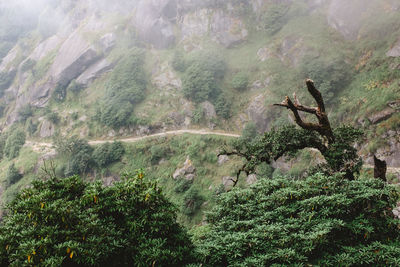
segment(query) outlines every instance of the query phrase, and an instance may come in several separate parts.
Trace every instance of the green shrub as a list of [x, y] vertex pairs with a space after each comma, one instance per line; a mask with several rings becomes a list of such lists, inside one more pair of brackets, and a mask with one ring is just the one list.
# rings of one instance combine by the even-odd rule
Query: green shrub
[[183, 193], [187, 191], [192, 185], [193, 184], [193, 180], [183, 179], [185, 178], [181, 178], [177, 180], [174, 188], [174, 192], [177, 193]]
[[277, 32], [287, 23], [287, 19], [286, 14], [288, 13], [290, 6], [290, 4], [284, 3], [281, 3], [277, 4], [270, 4], [265, 12], [263, 12], [260, 21], [261, 26], [264, 31], [271, 35]]
[[204, 199], [200, 194], [198, 189], [194, 187], [190, 187], [190, 189], [185, 193], [183, 201], [182, 209], [182, 213], [188, 216], [191, 216], [195, 214], [201, 206], [204, 201]]
[[102, 168], [117, 161], [119, 161], [125, 152], [125, 150], [122, 143], [120, 142], [115, 142], [111, 143], [106, 143], [98, 146], [94, 149], [93, 154], [93, 159], [98, 167]]
[[205, 264], [212, 266], [269, 266], [273, 265], [308, 266], [398, 266], [400, 262], [400, 222], [394, 219], [391, 213], [398, 196], [394, 188], [377, 179], [359, 179], [351, 181], [339, 175], [328, 177], [318, 174], [303, 180], [291, 180], [283, 178], [272, 179], [263, 179], [249, 188], [236, 190], [221, 195], [216, 206], [207, 218], [211, 228], [197, 242]]
[[156, 183], [147, 181], [140, 172], [136, 177], [129, 176], [109, 187], [104, 187], [100, 182], [91, 184], [83, 182], [82, 178], [74, 177], [61, 179], [53, 178], [47, 181], [35, 180], [32, 187], [23, 190], [7, 207], [8, 211], [0, 226], [0, 262], [1, 266], [121, 266], [184, 266], [192, 260], [193, 252], [193, 247], [186, 232], [176, 221], [176, 209], [165, 197]]
[[172, 64], [173, 69], [180, 72], [184, 72], [186, 69], [186, 65], [185, 60], [183, 55], [184, 54], [179, 51], [176, 51], [173, 56], [171, 64]]
[[16, 75], [16, 70], [12, 70], [14, 71], [6, 72], [0, 72], [0, 96], [2, 96], [3, 95], [5, 90], [9, 88], [13, 82]]
[[155, 145], [150, 148], [150, 151], [151, 155], [150, 160], [152, 165], [156, 164], [162, 159], [167, 156], [169, 152], [169, 148], [164, 145]]
[[183, 80], [183, 92], [185, 97], [193, 101], [198, 102], [202, 102], [208, 100], [211, 96], [216, 94], [218, 90], [218, 85], [213, 73], [209, 70], [205, 69], [201, 64], [196, 63], [187, 68]]
[[20, 174], [17, 168], [16, 168], [14, 163], [12, 163], [9, 167], [6, 174], [6, 181], [7, 187], [11, 186], [11, 185], [16, 183], [23, 177], [22, 174]]
[[97, 112], [96, 117], [101, 123], [112, 128], [119, 128], [128, 125], [130, 122], [130, 118], [133, 113], [134, 105], [141, 102], [145, 97], [146, 81], [146, 77], [144, 69], [144, 53], [140, 50], [136, 49], [131, 51], [130, 54], [123, 58], [118, 64], [113, 71], [110, 79], [107, 85], [107, 91], [102, 103]]
[[60, 103], [64, 101], [67, 95], [66, 85], [62, 84], [63, 83], [58, 83], [55, 88], [52, 96], [55, 101]]
[[240, 72], [233, 77], [232, 82], [232, 87], [236, 90], [243, 91], [247, 89], [249, 82], [248, 74], [243, 72]]
[[57, 112], [53, 112], [49, 111], [51, 112], [47, 113], [46, 117], [48, 121], [52, 122], [54, 124], [58, 124], [60, 122], [60, 118]]
[[20, 129], [14, 128], [9, 133], [5, 142], [4, 150], [4, 154], [7, 158], [11, 159], [16, 158], [19, 154], [20, 150], [25, 143], [26, 136], [24, 131]]
[[77, 94], [83, 90], [83, 85], [80, 84], [75, 81], [77, 80], [73, 80], [72, 83], [71, 81], [67, 88], [67, 91], [69, 91], [75, 94]]
[[217, 115], [225, 119], [229, 119], [231, 116], [232, 115], [231, 112], [232, 101], [225, 96], [224, 94], [220, 94], [217, 99], [215, 103], [215, 108]]
[[28, 118], [32, 117], [34, 112], [32, 106], [29, 104], [26, 105], [22, 107], [18, 110], [18, 114], [20, 121], [25, 122]]

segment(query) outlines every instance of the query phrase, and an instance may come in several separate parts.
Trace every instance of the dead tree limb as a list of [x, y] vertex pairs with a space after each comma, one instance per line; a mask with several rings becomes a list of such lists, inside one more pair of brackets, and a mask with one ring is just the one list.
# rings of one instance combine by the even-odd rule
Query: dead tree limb
[[[320, 92], [316, 88], [312, 80], [309, 79], [305, 81], [309, 92], [317, 103], [318, 107], [310, 107], [302, 105], [294, 93], [294, 103], [287, 95], [285, 98], [280, 104], [275, 104], [275, 106], [279, 106], [284, 107], [291, 110], [295, 118], [296, 124], [298, 124], [301, 128], [318, 132], [320, 135], [327, 139], [328, 144], [334, 143], [335, 139], [325, 108], [324, 101]], [[299, 111], [315, 115], [318, 119], [318, 123], [311, 123], [303, 121], [300, 115]]]

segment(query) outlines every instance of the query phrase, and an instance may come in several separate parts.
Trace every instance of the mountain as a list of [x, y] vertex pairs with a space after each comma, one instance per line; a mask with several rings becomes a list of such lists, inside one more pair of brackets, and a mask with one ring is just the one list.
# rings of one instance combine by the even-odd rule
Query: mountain
[[[77, 0], [20, 0], [0, 3], [0, 87], [1, 125], [5, 141], [15, 129], [23, 130], [29, 141], [17, 159], [4, 159], [0, 165], [5, 181], [7, 168], [14, 161], [25, 178], [7, 189], [3, 197], [26, 185], [41, 168], [43, 159], [55, 158], [60, 167], [66, 164], [67, 160], [42, 143], [51, 143], [53, 137], [61, 139], [75, 135], [91, 140], [111, 140], [125, 137], [149, 135], [173, 130], [190, 129], [206, 129], [237, 134], [253, 121], [259, 133], [293, 121], [285, 112], [272, 106], [294, 92], [307, 103], [303, 79], [312, 78], [325, 97], [332, 122], [336, 124], [346, 123], [364, 129], [367, 135], [359, 147], [367, 163], [372, 164], [372, 153], [387, 160], [390, 170], [399, 174], [400, 162], [400, 89], [400, 3], [395, 0], [213, 0], [112, 0]], [[209, 188], [216, 188], [222, 181], [229, 185], [229, 177], [235, 170], [234, 160], [223, 167], [218, 167], [216, 152], [221, 141], [216, 138], [186, 137], [167, 137], [159, 141], [144, 141], [127, 152], [135, 159], [129, 168], [140, 167], [149, 168], [150, 175], [172, 176], [174, 172], [185, 166], [186, 156], [195, 161], [198, 177], [209, 177], [202, 182], [197, 177], [195, 182], [209, 198]], [[129, 160], [99, 171], [92, 171], [90, 176], [105, 178], [116, 177]], [[293, 169], [297, 166], [300, 173], [308, 164], [306, 160], [279, 163], [283, 169]], [[171, 189], [175, 182], [166, 182], [166, 187]], [[144, 164], [152, 157], [155, 164]], [[393, 175], [392, 179], [398, 182], [399, 176]], [[148, 156], [139, 157], [135, 153], [142, 153]], [[177, 202], [181, 202], [184, 196], [179, 196]]]

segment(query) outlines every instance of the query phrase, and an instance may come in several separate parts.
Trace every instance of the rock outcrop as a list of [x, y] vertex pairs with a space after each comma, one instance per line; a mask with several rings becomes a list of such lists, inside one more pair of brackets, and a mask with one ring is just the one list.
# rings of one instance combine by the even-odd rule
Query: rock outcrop
[[173, 177], [174, 179], [183, 178], [189, 180], [193, 180], [195, 177], [195, 173], [196, 169], [193, 164], [189, 157], [188, 156], [182, 168], [179, 168], [174, 172]]
[[274, 119], [270, 115], [272, 114], [268, 114], [268, 110], [266, 106], [265, 105], [265, 97], [262, 93], [253, 99], [247, 109], [247, 114], [250, 120], [254, 122], [256, 125], [259, 132], [264, 132], [268, 130], [270, 126], [270, 122]]
[[134, 23], [136, 27], [139, 37], [144, 41], [151, 44], [157, 48], [167, 48], [173, 44], [176, 38], [175, 36], [172, 22], [176, 20], [177, 12], [177, 4], [176, 0], [142, 0], [138, 5], [136, 13], [136, 17]]
[[393, 46], [387, 53], [386, 55], [389, 57], [400, 57], [400, 37], [398, 40]]

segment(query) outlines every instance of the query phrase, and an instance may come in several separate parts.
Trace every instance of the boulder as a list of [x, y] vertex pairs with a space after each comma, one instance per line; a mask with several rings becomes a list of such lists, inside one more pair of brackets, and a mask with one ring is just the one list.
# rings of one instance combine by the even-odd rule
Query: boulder
[[175, 42], [175, 38], [172, 21], [176, 19], [177, 13], [177, 4], [176, 0], [143, 0], [139, 2], [136, 13], [135, 23], [139, 38], [144, 41], [151, 44], [155, 47], [160, 49], [167, 48]]
[[210, 120], [216, 118], [217, 116], [214, 105], [208, 101], [206, 101], [201, 103], [201, 107], [203, 108], [204, 115], [207, 120]]
[[229, 176], [226, 176], [222, 177], [222, 183], [225, 189], [225, 191], [227, 191], [231, 189], [232, 189], [232, 188], [234, 184], [234, 181], [237, 179], [234, 177]]
[[265, 105], [265, 97], [262, 93], [253, 99], [247, 109], [247, 114], [250, 119], [255, 123], [259, 132], [264, 132], [268, 130], [269, 129], [269, 125], [273, 117], [269, 116], [268, 111]]
[[257, 180], [257, 175], [255, 174], [250, 174], [248, 177], [247, 175], [246, 182], [248, 185], [251, 185], [257, 182], [258, 178]]
[[103, 51], [103, 53], [107, 53], [115, 46], [116, 42], [116, 35], [113, 33], [108, 33], [104, 35], [103, 35], [100, 39], [99, 43]]
[[76, 80], [77, 83], [85, 87], [86, 87], [96, 79], [102, 75], [103, 74], [113, 69], [113, 64], [111, 63], [106, 59], [102, 59], [91, 66], [80, 75]]
[[173, 175], [174, 180], [175, 179], [182, 178], [189, 180], [193, 180], [195, 177], [195, 173], [196, 169], [193, 164], [189, 157], [188, 156], [182, 168], [177, 168]]
[[378, 123], [388, 119], [396, 112], [395, 110], [389, 107], [379, 112], [373, 113], [372, 115], [368, 116], [368, 120], [373, 124], [378, 124]]
[[89, 43], [86, 38], [83, 37], [79, 30], [77, 30], [65, 41], [59, 50], [57, 55], [51, 68], [50, 69], [50, 73], [53, 80], [56, 84], [67, 85], [72, 80], [76, 78], [81, 74], [99, 58], [99, 55], [94, 46]]
[[393, 46], [386, 54], [388, 57], [400, 57], [400, 37], [395, 44]]
[[229, 156], [225, 155], [220, 155], [218, 158], [218, 165], [221, 165], [229, 161]]

